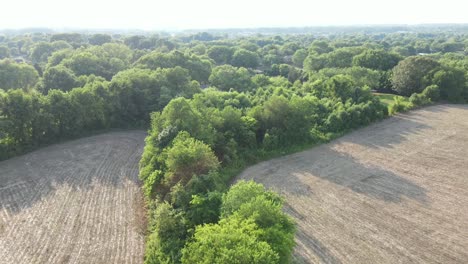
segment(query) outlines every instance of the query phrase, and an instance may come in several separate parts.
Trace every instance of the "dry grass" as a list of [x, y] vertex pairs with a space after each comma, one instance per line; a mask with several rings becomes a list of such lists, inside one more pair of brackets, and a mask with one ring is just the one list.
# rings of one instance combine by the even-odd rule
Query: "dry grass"
[[138, 163], [143, 149], [145, 133], [140, 131], [112, 133], [90, 137], [48, 147], [23, 156], [0, 162], [0, 263], [14, 264], [23, 263], [142, 263], [144, 249], [144, 236], [142, 232], [144, 223], [141, 219], [144, 215], [141, 194], [138, 181]]
[[468, 107], [456, 105], [439, 105], [421, 109], [407, 114], [395, 116], [352, 133], [330, 143], [299, 153], [261, 163], [244, 171], [237, 179], [252, 179], [276, 190], [285, 196], [287, 202], [286, 211], [297, 220], [298, 228], [295, 260], [299, 263], [468, 263]]

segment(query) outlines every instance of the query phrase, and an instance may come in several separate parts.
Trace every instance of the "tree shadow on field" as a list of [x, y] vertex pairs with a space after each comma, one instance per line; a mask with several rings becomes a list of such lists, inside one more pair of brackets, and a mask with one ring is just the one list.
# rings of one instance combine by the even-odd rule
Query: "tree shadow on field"
[[363, 164], [350, 155], [339, 152], [333, 149], [331, 144], [326, 144], [304, 152], [294, 154], [257, 165], [257, 169], [251, 172], [247, 169], [240, 178], [250, 178], [262, 183], [286, 195], [303, 196], [313, 196], [318, 182], [324, 180], [338, 185], [342, 188], [346, 188], [363, 195], [388, 202], [397, 203], [404, 197], [423, 203], [427, 202], [426, 190], [418, 185], [403, 177], [381, 167]]
[[[341, 263], [327, 248], [324, 244], [320, 242], [317, 238], [312, 236], [300, 228], [299, 229], [295, 236], [296, 244], [293, 254], [292, 261], [293, 264], [301, 264], [310, 263], [310, 256], [308, 256], [312, 250], [312, 254], [320, 259], [320, 263], [331, 263], [336, 264]], [[284, 207], [284, 211], [296, 219], [302, 220], [307, 218], [299, 212], [292, 206], [288, 203], [285, 203]]]
[[432, 128], [427, 124], [427, 120], [413, 112], [412, 113], [400, 114], [396, 115], [370, 125], [364, 128], [357, 130], [338, 139], [334, 142], [341, 142], [358, 144], [370, 148], [393, 148], [397, 145], [407, 140], [409, 136], [422, 133], [423, 131]]
[[112, 187], [121, 187], [130, 182], [138, 184], [138, 165], [144, 145], [145, 131], [126, 131], [124, 132], [116, 132], [93, 136], [46, 147], [24, 155], [0, 162], [0, 212], [5, 211], [10, 215], [30, 207], [60, 189], [67, 188], [71, 191], [84, 191], [92, 189], [97, 186]]
[[[335, 214], [327, 211], [330, 204], [324, 204], [328, 201], [345, 206], [349, 203], [362, 203], [361, 195], [367, 197], [367, 203], [372, 203], [373, 199], [395, 204], [401, 202], [406, 198], [426, 205], [428, 201], [426, 190], [404, 177], [380, 167], [364, 164], [351, 156], [334, 150], [332, 144], [327, 144], [309, 150], [259, 164], [245, 171], [239, 178], [253, 179], [279, 192], [286, 197], [285, 211], [300, 223], [319, 224], [309, 222], [308, 210], [321, 210], [321, 214]], [[332, 246], [311, 235], [307, 226], [300, 225], [296, 237], [297, 244], [294, 252], [293, 263], [310, 263], [314, 261], [321, 263], [341, 263], [340, 257], [328, 248]], [[323, 204], [320, 209], [313, 208], [314, 204]], [[329, 230], [334, 233], [339, 234], [340, 230]], [[321, 221], [319, 216], [313, 221]]]

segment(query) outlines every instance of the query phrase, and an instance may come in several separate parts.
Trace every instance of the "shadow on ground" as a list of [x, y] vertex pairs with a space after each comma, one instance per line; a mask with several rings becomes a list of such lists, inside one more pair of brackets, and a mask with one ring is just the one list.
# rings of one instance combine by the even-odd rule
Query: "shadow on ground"
[[43, 148], [24, 155], [0, 162], [0, 212], [5, 209], [8, 214], [13, 214], [30, 207], [45, 197], [53, 193], [59, 188], [68, 187], [74, 190], [84, 190], [92, 188], [96, 184], [119, 187], [127, 181], [138, 182], [138, 164], [144, 144], [145, 132], [141, 131], [129, 131], [125, 132], [116, 132], [93, 136]]

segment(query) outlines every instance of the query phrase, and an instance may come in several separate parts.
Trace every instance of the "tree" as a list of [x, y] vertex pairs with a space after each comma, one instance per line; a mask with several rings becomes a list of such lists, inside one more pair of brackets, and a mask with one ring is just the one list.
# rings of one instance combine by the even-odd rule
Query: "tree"
[[239, 49], [235, 51], [233, 55], [231, 64], [234, 66], [239, 67], [254, 68], [258, 66], [259, 62], [259, 57], [257, 53], [243, 49]]
[[201, 59], [201, 58], [195, 55], [184, 54], [179, 51], [175, 51], [168, 53], [164, 53], [156, 51], [143, 56], [136, 62], [136, 66], [140, 68], [145, 68], [155, 70], [158, 68], [173, 68], [179, 66], [188, 70], [193, 80], [197, 80], [201, 83], [206, 83], [211, 73], [211, 65], [209, 61]]
[[340, 74], [342, 75], [336, 75], [329, 79], [326, 83], [327, 89], [330, 94], [331, 97], [340, 99], [343, 103], [344, 102], [348, 99], [353, 97], [356, 88], [354, 83], [350, 77], [345, 75]]
[[209, 78], [209, 82], [213, 85], [221, 90], [227, 91], [232, 88], [240, 92], [247, 91], [253, 88], [253, 84], [251, 79], [250, 74], [247, 69], [243, 68], [237, 68], [230, 65], [223, 65], [214, 68]]
[[393, 70], [392, 81], [393, 89], [402, 95], [409, 96], [414, 93], [420, 93], [427, 86], [428, 82], [431, 78], [429, 75], [437, 68], [439, 67], [439, 63], [428, 57], [424, 56], [413, 56], [405, 59], [399, 62], [397, 66]]
[[6, 90], [20, 88], [24, 90], [29, 90], [39, 81], [39, 76], [35, 68], [27, 64], [21, 63], [16, 63], [7, 59], [3, 60], [0, 60], [0, 87]]
[[83, 35], [82, 35], [78, 33], [58, 33], [60, 34], [55, 34], [51, 36], [51, 42], [58, 41], [64, 41], [76, 48], [80, 46], [83, 42]]
[[25, 93], [21, 90], [17, 89], [7, 91], [6, 95], [1, 97], [0, 108], [0, 116], [8, 122], [8, 127], [3, 131], [6, 131], [6, 135], [12, 139], [15, 145], [20, 149], [25, 146], [28, 146], [31, 142], [32, 135], [31, 131], [32, 123], [37, 112], [34, 108], [34, 95], [32, 94]]
[[304, 69], [309, 72], [317, 71], [326, 67], [328, 62], [328, 59], [326, 55], [323, 55], [309, 54], [304, 61], [303, 64]]
[[42, 82], [43, 84], [43, 93], [47, 94], [48, 91], [52, 89], [58, 89], [64, 91], [69, 91], [73, 88], [77, 87], [79, 85], [78, 80], [74, 73], [69, 69], [61, 65], [47, 68], [44, 74]]
[[453, 102], [462, 102], [468, 98], [463, 98], [464, 94], [463, 93], [466, 86], [465, 72], [459, 69], [451, 67], [443, 67], [434, 73], [432, 79], [432, 83], [438, 86], [440, 90], [440, 98], [446, 100]]
[[273, 251], [269, 244], [259, 239], [259, 235], [261, 232], [252, 220], [243, 221], [237, 218], [222, 219], [218, 224], [209, 224], [196, 227], [195, 234], [193, 240], [186, 245], [182, 251], [182, 263], [190, 264], [193, 263], [228, 263], [251, 264], [270, 264], [279, 262], [278, 254]]
[[10, 51], [8, 47], [4, 46], [0, 46], [0, 60], [2, 59], [9, 58], [10, 56]]
[[103, 76], [103, 72], [104, 70], [102, 66], [102, 60], [96, 55], [88, 51], [83, 51], [81, 52], [77, 52], [73, 54], [70, 58], [63, 60], [63, 65], [71, 69], [77, 76], [94, 74], [99, 76]]
[[281, 204], [282, 202], [281, 198], [275, 193], [271, 191], [266, 191], [265, 187], [252, 181], [240, 181], [240, 182], [232, 186], [227, 193], [223, 195], [223, 199], [221, 211], [221, 217], [226, 218], [233, 214], [240, 209], [243, 204], [246, 204], [256, 199], [256, 197], [263, 196], [267, 197], [269, 200], [273, 201], [277, 204]]
[[309, 51], [318, 54], [322, 54], [327, 53], [333, 50], [327, 41], [322, 39], [317, 40], [313, 41], [309, 48]]
[[252, 220], [262, 231], [259, 235], [259, 239], [268, 243], [280, 258], [278, 263], [289, 263], [292, 250], [295, 244], [294, 239], [295, 228], [294, 223], [282, 210], [283, 202], [281, 198], [274, 192], [265, 190], [264, 186], [251, 181], [240, 181], [232, 187], [223, 197], [223, 203], [221, 209], [221, 214], [223, 219], [238, 218], [245, 221]]
[[215, 170], [219, 167], [219, 163], [216, 157], [210, 147], [204, 143], [191, 137], [187, 132], [183, 131], [178, 134], [177, 137], [173, 140], [172, 147], [167, 150], [167, 156], [166, 160], [167, 172], [165, 176], [165, 181], [171, 186], [173, 186], [180, 181], [183, 186], [195, 175], [202, 175], [207, 173], [210, 171]]
[[216, 45], [218, 46], [213, 46], [208, 49], [207, 54], [210, 58], [214, 60], [219, 65], [231, 63], [229, 62], [231, 61], [234, 51], [231, 47]]
[[146, 246], [146, 251], [144, 263], [147, 264], [172, 263], [179, 263], [182, 255], [181, 251], [184, 245], [187, 234], [186, 231], [185, 220], [184, 215], [174, 210], [168, 203], [163, 203], [158, 205], [154, 213], [152, 226], [150, 227], [152, 232], [148, 239]]
[[94, 34], [89, 37], [88, 40], [91, 45], [102, 45], [106, 43], [108, 43], [112, 41], [112, 37], [110, 35], [104, 34]]
[[302, 68], [303, 66], [304, 61], [308, 55], [308, 52], [304, 49], [298, 49], [294, 54], [292, 58], [292, 60], [295, 66]]
[[47, 59], [54, 50], [51, 44], [47, 42], [38, 42], [32, 48], [30, 57], [32, 62], [35, 63], [43, 63], [47, 62]]
[[354, 66], [358, 66], [372, 69], [386, 71], [391, 69], [398, 64], [401, 58], [398, 54], [392, 53], [382, 50], [375, 50], [367, 49], [362, 53], [353, 57], [353, 61], [352, 62]]

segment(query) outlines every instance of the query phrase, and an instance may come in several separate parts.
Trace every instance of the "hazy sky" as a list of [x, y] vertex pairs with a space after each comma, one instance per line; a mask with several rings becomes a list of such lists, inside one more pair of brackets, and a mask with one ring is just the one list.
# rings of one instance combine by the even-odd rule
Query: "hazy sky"
[[408, 24], [431, 23], [468, 23], [468, 0], [445, 0], [441, 1], [421, 0], [327, 0], [284, 0], [280, 1], [264, 0], [167, 0], [163, 1], [159, 0], [4, 0], [1, 5], [0, 28], [48, 27], [57, 28], [71, 27], [88, 28], [180, 29], [203, 28], [298, 26], [366, 24]]

